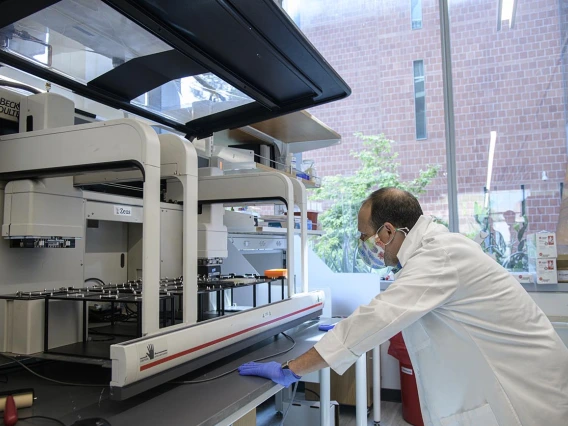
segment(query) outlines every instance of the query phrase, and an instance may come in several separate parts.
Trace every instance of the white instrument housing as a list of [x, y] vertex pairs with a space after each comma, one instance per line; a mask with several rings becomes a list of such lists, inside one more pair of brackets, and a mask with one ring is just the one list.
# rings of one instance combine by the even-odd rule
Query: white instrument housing
[[[317, 316], [323, 308], [325, 295], [321, 290], [313, 292], [298, 294], [287, 300], [266, 305], [237, 314], [203, 322], [195, 325], [182, 325], [168, 328], [163, 332], [150, 335], [123, 343], [111, 346], [112, 370], [112, 399], [123, 399], [131, 396], [128, 390], [129, 385], [155, 377], [153, 382], [147, 384], [149, 388], [173, 379], [200, 367], [176, 368], [209, 354], [206, 363], [214, 362], [212, 353], [235, 344], [310, 315]], [[132, 394], [139, 393], [141, 389], [132, 390]], [[222, 354], [219, 358], [228, 354]]]

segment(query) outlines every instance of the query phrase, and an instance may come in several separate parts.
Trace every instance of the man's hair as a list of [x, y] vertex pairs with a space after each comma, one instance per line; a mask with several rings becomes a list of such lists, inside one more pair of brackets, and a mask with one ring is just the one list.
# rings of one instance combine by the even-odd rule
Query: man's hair
[[379, 229], [385, 222], [389, 222], [397, 228], [405, 228], [412, 229], [420, 217], [423, 213], [422, 209], [416, 197], [407, 191], [391, 187], [386, 187], [375, 191], [363, 202], [363, 205], [370, 204], [371, 208], [371, 223], [375, 229]]

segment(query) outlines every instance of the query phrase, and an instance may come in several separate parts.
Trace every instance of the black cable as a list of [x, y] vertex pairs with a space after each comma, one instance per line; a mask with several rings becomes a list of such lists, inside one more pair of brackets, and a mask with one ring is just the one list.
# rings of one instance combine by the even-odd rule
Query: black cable
[[35, 415], [33, 416], [19, 418], [18, 421], [22, 421], [35, 419], [39, 419], [48, 420], [60, 424], [58, 425], [67, 426], [63, 422], [55, 418], [45, 416]]
[[321, 399], [321, 396], [316, 392], [310, 389], [306, 388], [304, 389], [305, 393], [306, 391], [311, 393], [315, 395], [318, 399]]
[[[0, 364], [0, 371], [2, 371], [5, 369], [11, 368], [12, 367], [7, 367], [17, 363], [13, 361], [9, 362], [7, 362], [3, 364]], [[28, 358], [21, 359], [22, 362], [25, 361], [33, 359], [33, 358], [30, 357]]]
[[107, 387], [109, 384], [87, 384], [75, 383], [65, 382], [49, 378], [41, 375], [32, 370], [23, 363], [15, 358], [4, 354], [0, 352], [0, 356], [8, 359], [18, 364], [32, 374], [42, 379], [61, 385], [66, 386], [89, 387]]
[[[215, 380], [228, 375], [238, 370], [238, 367], [231, 370], [214, 377], [206, 379], [187, 381], [181, 381], [169, 382], [175, 384], [196, 384], [203, 383]], [[261, 361], [280, 355], [284, 354], [292, 350], [296, 345], [295, 340], [290, 336], [283, 332], [281, 334], [290, 341], [292, 342], [292, 346], [286, 350], [273, 354], [251, 361], [253, 362], [257, 362]]]
[[115, 337], [111, 336], [107, 338], [98, 339], [94, 339], [92, 338], [88, 341], [95, 342], [107, 342], [115, 340]]
[[96, 278], [92, 277], [94, 278], [88, 278], [83, 281], [86, 283], [90, 281], [96, 281], [102, 284], [103, 286], [106, 285], [104, 281], [102, 279]]
[[23, 90], [25, 90], [34, 94], [38, 94], [42, 93], [42, 92], [34, 87], [23, 84], [2, 79], [0, 79], [0, 86], [9, 87], [18, 89]]

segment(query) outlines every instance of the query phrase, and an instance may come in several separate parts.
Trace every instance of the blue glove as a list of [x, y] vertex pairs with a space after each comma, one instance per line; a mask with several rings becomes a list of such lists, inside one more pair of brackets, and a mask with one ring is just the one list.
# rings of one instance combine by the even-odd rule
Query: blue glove
[[332, 330], [335, 326], [335, 324], [322, 324], [317, 328], [321, 331], [327, 331]]
[[301, 377], [296, 375], [289, 369], [283, 369], [280, 363], [272, 361], [274, 362], [262, 363], [250, 362], [242, 365], [238, 368], [239, 374], [245, 376], [258, 376], [270, 379], [276, 383], [281, 385], [287, 388], [293, 383], [297, 382]]

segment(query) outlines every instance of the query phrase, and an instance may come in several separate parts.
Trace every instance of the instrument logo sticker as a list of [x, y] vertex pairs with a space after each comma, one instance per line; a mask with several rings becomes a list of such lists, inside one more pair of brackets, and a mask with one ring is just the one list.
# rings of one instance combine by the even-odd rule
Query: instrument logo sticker
[[137, 344], [137, 348], [139, 357], [140, 366], [156, 361], [167, 356], [168, 354], [167, 339], [163, 338], [159, 339], [159, 338]]
[[114, 214], [118, 216], [132, 216], [132, 207], [122, 206], [115, 205], [114, 208]]
[[6, 119], [6, 120], [18, 122], [19, 120], [20, 107], [20, 103], [8, 98], [4, 96], [0, 96], [0, 118]]

